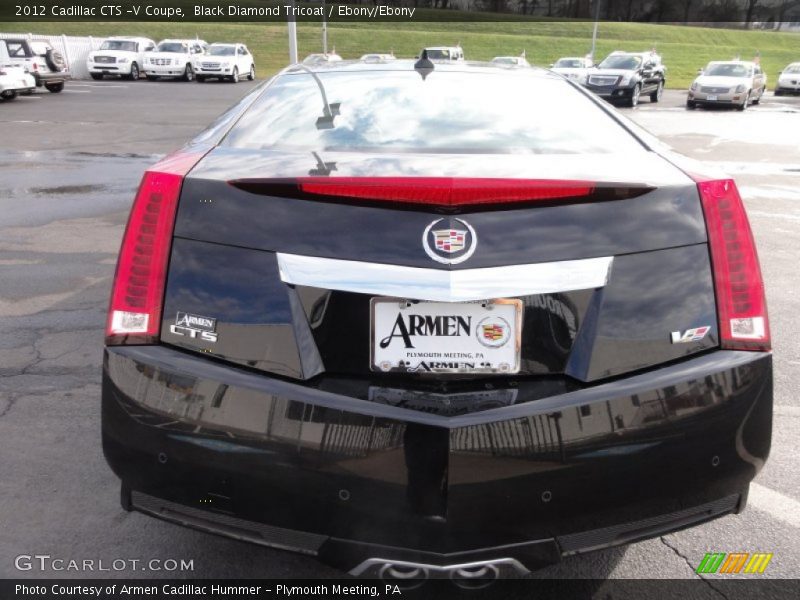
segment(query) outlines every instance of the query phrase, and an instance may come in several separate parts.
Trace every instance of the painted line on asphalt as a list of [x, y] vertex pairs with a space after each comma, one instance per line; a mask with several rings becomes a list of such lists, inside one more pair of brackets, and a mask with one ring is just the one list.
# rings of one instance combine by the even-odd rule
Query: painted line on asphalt
[[800, 502], [778, 492], [757, 483], [751, 483], [748, 498], [748, 504], [755, 508], [768, 513], [775, 518], [796, 528], [800, 528]]
[[70, 83], [68, 87], [76, 87], [99, 88], [127, 88], [130, 86], [126, 85], [110, 84], [105, 85], [91, 84], [86, 84]]
[[75, 93], [88, 94], [93, 93], [89, 90], [78, 90], [66, 89], [62, 91], [65, 93]]
[[781, 416], [796, 417], [800, 417], [800, 406], [782, 405], [775, 405], [773, 409], [775, 415]]
[[800, 221], [800, 215], [787, 213], [773, 213], [762, 211], [758, 211], [748, 210], [747, 213], [749, 216], [753, 216], [775, 218], [785, 220]]

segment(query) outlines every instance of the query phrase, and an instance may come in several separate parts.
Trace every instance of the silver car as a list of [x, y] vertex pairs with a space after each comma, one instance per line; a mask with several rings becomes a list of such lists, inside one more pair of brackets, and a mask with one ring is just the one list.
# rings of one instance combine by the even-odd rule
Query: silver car
[[790, 64], [780, 72], [775, 88], [774, 95], [779, 96], [786, 94], [796, 94], [800, 93], [800, 62], [796, 62]]
[[751, 61], [736, 61], [714, 61], [709, 63], [690, 86], [686, 105], [688, 109], [710, 105], [733, 106], [740, 110], [745, 110], [751, 104], [758, 104], [766, 89], [767, 79], [759, 64]]

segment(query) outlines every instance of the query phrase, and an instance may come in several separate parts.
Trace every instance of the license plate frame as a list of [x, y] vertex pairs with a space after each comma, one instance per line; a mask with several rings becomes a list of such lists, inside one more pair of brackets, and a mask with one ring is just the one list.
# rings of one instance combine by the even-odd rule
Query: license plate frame
[[718, 95], [708, 95], [707, 98], [708, 101], [717, 101], [718, 99]]
[[[372, 297], [370, 304], [370, 369], [375, 372], [444, 375], [505, 375], [519, 373], [521, 366], [521, 340], [523, 313], [523, 300], [505, 298], [471, 302], [455, 303], [411, 300], [388, 297]], [[459, 335], [427, 335], [420, 337], [411, 334], [422, 333], [422, 326], [418, 320], [414, 323], [409, 319], [413, 314], [422, 317], [427, 327], [436, 330], [455, 327]], [[409, 318], [408, 324], [398, 325], [397, 316], [404, 315]], [[406, 340], [413, 337], [418, 345], [406, 348]], [[409, 334], [409, 338], [402, 337], [403, 329]], [[465, 323], [469, 325], [469, 331], [463, 331]], [[398, 349], [397, 341], [401, 341], [403, 347]], [[408, 331], [415, 323], [419, 327]], [[443, 321], [436, 321], [436, 317], [441, 317]], [[388, 339], [387, 346], [381, 344]]]

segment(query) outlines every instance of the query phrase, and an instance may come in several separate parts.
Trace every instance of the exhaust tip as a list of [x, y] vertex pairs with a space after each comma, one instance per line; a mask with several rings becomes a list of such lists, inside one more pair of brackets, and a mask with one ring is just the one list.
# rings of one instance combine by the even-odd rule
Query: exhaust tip
[[464, 589], [479, 589], [487, 587], [500, 578], [503, 570], [518, 576], [528, 575], [530, 571], [516, 559], [507, 557], [497, 559], [447, 565], [437, 565], [377, 558], [368, 559], [350, 571], [352, 576], [376, 576], [385, 581], [390, 582], [406, 589], [412, 589], [421, 585], [430, 578], [448, 578], [456, 585]]

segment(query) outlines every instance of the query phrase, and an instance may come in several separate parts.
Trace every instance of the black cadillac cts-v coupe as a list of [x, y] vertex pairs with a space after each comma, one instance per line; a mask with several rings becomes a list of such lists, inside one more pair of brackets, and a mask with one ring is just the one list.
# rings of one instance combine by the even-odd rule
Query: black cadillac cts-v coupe
[[772, 377], [769, 327], [759, 260], [735, 182], [679, 157], [579, 87], [548, 71], [469, 64], [433, 64], [424, 60], [289, 67], [247, 96], [194, 141], [145, 172], [125, 232], [110, 304], [103, 376], [103, 441], [106, 459], [122, 481], [122, 506], [179, 524], [310, 555], [355, 575], [398, 577], [524, 573], [574, 554], [649, 538], [744, 510], [749, 484], [767, 459], [771, 439]]

